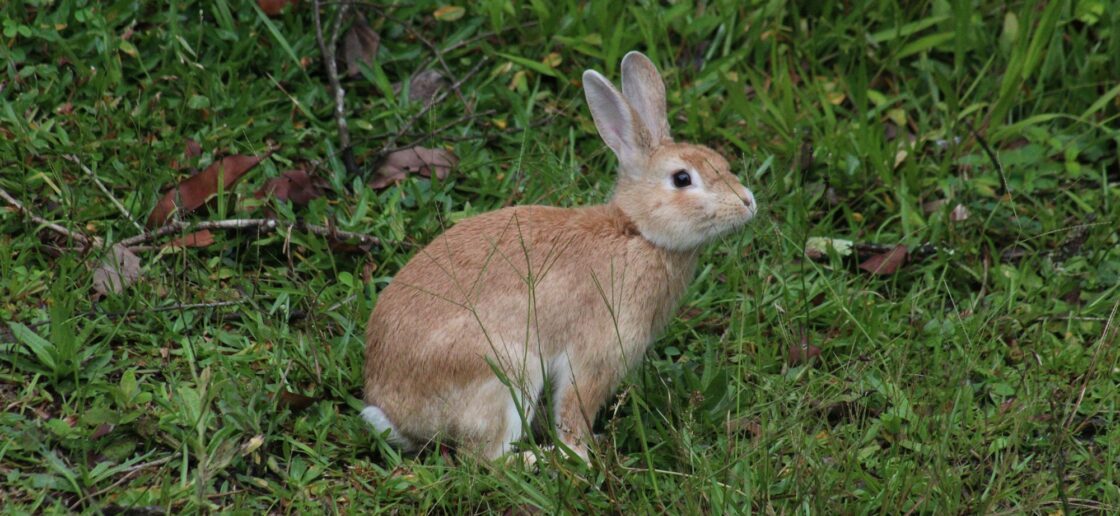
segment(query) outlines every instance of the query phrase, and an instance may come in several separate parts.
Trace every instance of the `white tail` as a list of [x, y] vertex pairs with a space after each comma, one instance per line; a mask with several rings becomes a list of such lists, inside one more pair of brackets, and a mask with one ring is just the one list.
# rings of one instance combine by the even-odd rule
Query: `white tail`
[[380, 408], [370, 405], [362, 410], [361, 415], [365, 421], [374, 427], [379, 434], [383, 434], [388, 431], [386, 439], [389, 443], [403, 451], [414, 451], [416, 446], [411, 440], [401, 434], [394, 424], [390, 421], [384, 412]]

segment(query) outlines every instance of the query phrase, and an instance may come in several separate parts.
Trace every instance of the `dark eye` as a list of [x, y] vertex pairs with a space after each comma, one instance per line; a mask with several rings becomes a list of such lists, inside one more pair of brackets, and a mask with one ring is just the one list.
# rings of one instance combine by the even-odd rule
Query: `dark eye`
[[688, 171], [684, 170], [680, 170], [673, 173], [672, 177], [673, 183], [676, 188], [684, 188], [691, 185], [692, 181], [691, 176]]

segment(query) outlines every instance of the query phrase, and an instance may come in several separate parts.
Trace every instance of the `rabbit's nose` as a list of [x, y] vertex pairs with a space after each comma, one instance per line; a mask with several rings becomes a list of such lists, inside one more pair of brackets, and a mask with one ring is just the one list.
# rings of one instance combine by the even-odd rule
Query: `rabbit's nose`
[[744, 188], [742, 193], [740, 196], [742, 203], [749, 208], [755, 203], [752, 192], [748, 189]]
[[751, 190], [744, 188], [740, 198], [744, 206], [749, 217], [753, 217], [757, 210], [757, 206], [755, 198]]

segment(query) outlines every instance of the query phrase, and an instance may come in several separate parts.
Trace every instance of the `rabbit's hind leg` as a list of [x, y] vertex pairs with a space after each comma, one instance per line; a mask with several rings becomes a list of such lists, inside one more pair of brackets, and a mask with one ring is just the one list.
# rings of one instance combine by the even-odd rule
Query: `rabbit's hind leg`
[[460, 426], [460, 447], [474, 456], [490, 460], [496, 459], [512, 451], [515, 443], [522, 439], [531, 424], [543, 381], [539, 380], [535, 382], [525, 395], [511, 391], [509, 387], [495, 380], [494, 385], [484, 390], [489, 394], [479, 397], [480, 403], [462, 413], [463, 420]]

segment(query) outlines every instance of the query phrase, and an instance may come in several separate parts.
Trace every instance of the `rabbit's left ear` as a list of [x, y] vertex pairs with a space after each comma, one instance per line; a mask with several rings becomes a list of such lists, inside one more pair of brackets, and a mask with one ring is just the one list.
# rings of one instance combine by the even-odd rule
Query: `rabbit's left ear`
[[653, 143], [671, 140], [666, 112], [666, 95], [663, 79], [650, 59], [640, 52], [632, 51], [625, 55], [622, 62], [622, 93], [638, 117], [642, 125], [651, 137]]

